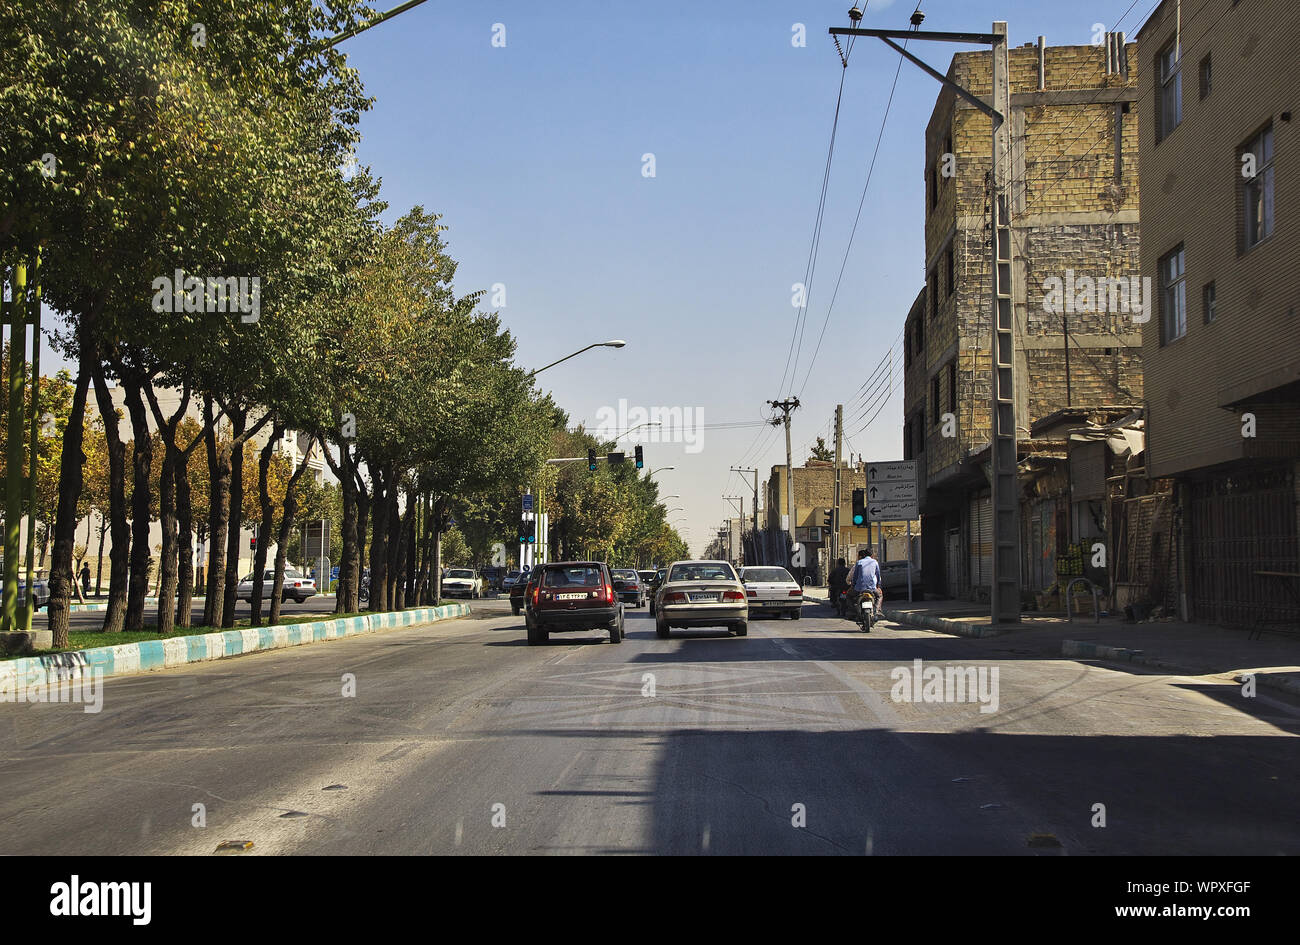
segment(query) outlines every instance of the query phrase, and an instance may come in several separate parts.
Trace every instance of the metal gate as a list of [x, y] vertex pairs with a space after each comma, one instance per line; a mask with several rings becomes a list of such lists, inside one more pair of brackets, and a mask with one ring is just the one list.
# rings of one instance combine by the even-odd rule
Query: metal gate
[[1300, 626], [1300, 607], [1283, 579], [1260, 577], [1258, 571], [1300, 573], [1300, 552], [1297, 541], [1297, 502], [1293, 471], [1286, 466], [1259, 469], [1190, 482], [1186, 485], [1189, 571], [1188, 592], [1195, 620], [1230, 626], [1253, 626], [1260, 622], [1277, 622]]
[[946, 551], [945, 564], [946, 590], [947, 594], [950, 598], [957, 599], [962, 595], [962, 570], [960, 532], [957, 528], [947, 530], [945, 550]]
[[982, 586], [988, 588], [991, 582], [993, 550], [992, 527], [992, 510], [991, 495], [985, 494], [971, 500], [969, 504], [969, 576], [972, 590]]

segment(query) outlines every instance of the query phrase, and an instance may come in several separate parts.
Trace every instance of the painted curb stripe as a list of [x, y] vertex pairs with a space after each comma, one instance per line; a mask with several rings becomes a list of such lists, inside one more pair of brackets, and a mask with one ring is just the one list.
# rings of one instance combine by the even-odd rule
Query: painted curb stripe
[[28, 657], [0, 662], [0, 690], [13, 690], [20, 681], [26, 686], [54, 678], [78, 679], [96, 668], [105, 677], [130, 674], [345, 637], [396, 627], [431, 623], [466, 616], [472, 612], [469, 604], [457, 604], [284, 626], [251, 628], [91, 648], [38, 657]]

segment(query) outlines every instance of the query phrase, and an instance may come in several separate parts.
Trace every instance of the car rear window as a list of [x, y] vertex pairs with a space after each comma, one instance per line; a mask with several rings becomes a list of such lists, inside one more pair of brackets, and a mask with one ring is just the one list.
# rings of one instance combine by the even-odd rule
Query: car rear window
[[635, 570], [614, 570], [611, 575], [615, 578], [625, 580], [630, 579], [637, 580], [640, 578]]
[[782, 582], [795, 583], [793, 578], [784, 568], [747, 568], [742, 571], [742, 575], [747, 581], [756, 582]]
[[547, 567], [542, 577], [542, 586], [549, 587], [601, 587], [603, 583], [602, 569], [594, 566], [573, 566]]
[[720, 580], [735, 581], [736, 577], [734, 572], [728, 564], [722, 563], [692, 563], [673, 566], [668, 576], [668, 582], [704, 580]]

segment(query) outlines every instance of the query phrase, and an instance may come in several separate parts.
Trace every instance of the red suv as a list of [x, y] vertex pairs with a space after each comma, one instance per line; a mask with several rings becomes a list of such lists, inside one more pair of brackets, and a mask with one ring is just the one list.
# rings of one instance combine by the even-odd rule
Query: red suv
[[600, 562], [557, 562], [538, 566], [527, 585], [524, 604], [528, 643], [534, 645], [546, 642], [551, 632], [567, 632], [597, 629], [608, 630], [611, 643], [621, 643], [624, 636], [623, 607], [614, 589], [611, 574], [607, 566]]

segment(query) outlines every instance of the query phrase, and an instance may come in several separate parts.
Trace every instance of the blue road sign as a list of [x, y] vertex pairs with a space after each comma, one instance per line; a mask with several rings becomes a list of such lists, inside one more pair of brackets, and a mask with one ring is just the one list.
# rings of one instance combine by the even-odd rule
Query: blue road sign
[[525, 494], [522, 498], [522, 511], [527, 512], [533, 511], [533, 500], [534, 498], [532, 494]]

